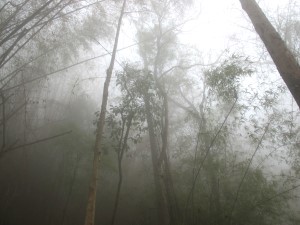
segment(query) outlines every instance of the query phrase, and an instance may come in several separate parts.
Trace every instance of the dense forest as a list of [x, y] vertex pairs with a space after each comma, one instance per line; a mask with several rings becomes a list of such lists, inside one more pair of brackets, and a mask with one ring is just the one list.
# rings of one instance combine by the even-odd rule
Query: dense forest
[[0, 0], [0, 225], [256, 225], [300, 225], [300, 220], [300, 51], [300, 2], [296, 0], [121, 0]]

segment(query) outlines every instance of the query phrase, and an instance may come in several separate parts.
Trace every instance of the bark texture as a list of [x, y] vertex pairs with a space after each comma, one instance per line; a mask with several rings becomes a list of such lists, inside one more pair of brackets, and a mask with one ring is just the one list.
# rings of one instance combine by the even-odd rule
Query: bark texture
[[87, 225], [94, 225], [95, 217], [96, 198], [98, 173], [100, 163], [101, 149], [106, 113], [109, 92], [108, 90], [114, 66], [115, 58], [117, 50], [118, 42], [120, 31], [122, 20], [124, 14], [124, 10], [126, 5], [126, 0], [124, 0], [119, 19], [117, 27], [117, 30], [112, 54], [110, 64], [106, 72], [106, 79], [104, 85], [103, 92], [103, 96], [102, 100], [101, 109], [97, 125], [96, 135], [96, 139], [94, 148], [94, 152], [93, 167], [92, 176], [89, 188], [88, 200], [87, 204], [85, 221], [84, 224]]
[[240, 0], [241, 5], [244, 10], [248, 15], [251, 20], [256, 31], [262, 40], [274, 62], [276, 66], [278, 71], [283, 79], [298, 105], [300, 109], [300, 67], [295, 57], [292, 53], [288, 48], [283, 40], [267, 18], [255, 0]]

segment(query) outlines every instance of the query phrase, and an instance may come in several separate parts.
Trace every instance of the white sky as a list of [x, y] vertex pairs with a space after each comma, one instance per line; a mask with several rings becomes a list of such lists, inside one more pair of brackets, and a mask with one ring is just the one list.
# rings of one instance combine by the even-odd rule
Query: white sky
[[[255, 36], [255, 34], [246, 29], [252, 29], [252, 24], [247, 23], [248, 17], [242, 9], [239, 0], [201, 0], [196, 3], [197, 10], [201, 9], [200, 15], [197, 21], [190, 22], [185, 28], [185, 36], [184, 38], [185, 42], [196, 46], [204, 52], [219, 51], [226, 48], [230, 48], [237, 44], [236, 42], [245, 40], [249, 41], [249, 35]], [[271, 13], [278, 9], [279, 11], [286, 5], [289, 0], [262, 0], [258, 3], [266, 14]]]
[[[180, 36], [183, 43], [196, 49], [201, 53], [205, 64], [208, 63], [214, 62], [225, 49], [229, 49], [231, 53], [236, 53], [247, 56], [256, 57], [259, 55], [256, 48], [258, 37], [254, 31], [246, 13], [242, 9], [239, 0], [195, 0], [195, 5], [193, 8], [196, 12], [200, 11], [198, 19], [188, 22], [183, 28], [183, 32]], [[136, 38], [134, 24], [126, 23], [122, 23], [121, 35], [119, 41], [119, 49], [133, 44], [137, 42]], [[259, 3], [260, 6], [266, 14], [272, 13], [285, 7], [289, 0], [260, 0]], [[115, 65], [115, 70], [121, 69], [118, 62], [133, 61], [137, 60], [137, 46], [118, 52], [117, 54], [117, 63]], [[109, 56], [101, 59], [107, 65], [106, 67], [100, 66], [104, 70], [108, 66], [110, 57]], [[96, 55], [107, 52], [105, 50], [98, 46], [100, 48], [96, 51]], [[110, 46], [106, 45], [104, 45], [108, 49], [112, 48]], [[191, 12], [189, 14], [195, 14], [195, 12]]]
[[[245, 12], [242, 9], [239, 0], [195, 0], [195, 5], [193, 6], [194, 12], [188, 12], [194, 18], [197, 13], [199, 18], [188, 22], [183, 28], [183, 33], [179, 34], [183, 43], [199, 50], [205, 56], [209, 56], [211, 57], [204, 62], [209, 63], [218, 57], [223, 50], [228, 49], [232, 52], [241, 53], [248, 55], [257, 55], [255, 47], [258, 37], [254, 31], [251, 23], [248, 23], [249, 19]], [[119, 48], [131, 45], [137, 41], [134, 32], [134, 24], [123, 24], [121, 35], [119, 42]], [[267, 15], [271, 14], [284, 8], [290, 0], [258, 0], [260, 6]], [[136, 49], [134, 47], [118, 53], [118, 55], [120, 62], [127, 59], [128, 54], [132, 55], [132, 59], [136, 53]]]

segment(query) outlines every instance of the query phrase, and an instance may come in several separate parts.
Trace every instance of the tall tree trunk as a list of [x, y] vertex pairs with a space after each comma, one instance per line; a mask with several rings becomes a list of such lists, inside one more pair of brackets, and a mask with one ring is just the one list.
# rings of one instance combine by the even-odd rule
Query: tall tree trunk
[[75, 163], [71, 180], [67, 195], [67, 197], [63, 210], [62, 214], [61, 225], [64, 225], [66, 222], [67, 211], [70, 203], [72, 192], [73, 194], [73, 190], [75, 182], [77, 175], [79, 164], [80, 159], [79, 154], [79, 152], [77, 152], [76, 155], [76, 159]]
[[292, 53], [288, 48], [280, 36], [272, 25], [267, 18], [255, 0], [240, 0], [243, 9], [245, 10], [252, 22], [256, 31], [259, 35], [267, 49], [275, 64], [277, 69], [297, 103], [300, 109], [300, 67], [296, 59]]
[[162, 135], [162, 145], [161, 154], [159, 159], [159, 163], [164, 167], [162, 169], [164, 185], [166, 193], [167, 201], [167, 207], [168, 205], [170, 219], [172, 219], [172, 224], [176, 223], [180, 223], [179, 220], [180, 218], [179, 213], [179, 209], [177, 204], [177, 200], [174, 188], [172, 176], [171, 172], [169, 159], [167, 155], [168, 142], [169, 130], [169, 113], [168, 96], [166, 90], [164, 80], [161, 84], [158, 78], [159, 74], [159, 61], [161, 54], [161, 49], [162, 27], [161, 20], [158, 20], [159, 33], [156, 40], [156, 54], [154, 64], [154, 78], [156, 85], [158, 88], [160, 93], [163, 97], [163, 111], [164, 111], [162, 116], [164, 120]]
[[119, 19], [117, 27], [117, 30], [112, 54], [110, 64], [106, 72], [106, 79], [104, 84], [102, 101], [101, 110], [97, 125], [96, 135], [96, 139], [94, 148], [94, 152], [93, 167], [92, 176], [89, 188], [88, 201], [86, 211], [86, 215], [84, 225], [94, 225], [96, 200], [97, 186], [98, 171], [100, 163], [101, 149], [102, 140], [106, 114], [106, 110], [109, 91], [108, 93], [109, 84], [111, 79], [112, 73], [114, 66], [115, 58], [117, 50], [118, 42], [120, 31], [123, 16], [126, 4], [126, 0], [124, 0]]
[[170, 217], [169, 212], [168, 201], [166, 193], [166, 190], [164, 186], [163, 174], [161, 168], [161, 164], [159, 158], [159, 154], [158, 147], [156, 141], [155, 133], [154, 129], [153, 118], [151, 113], [150, 98], [148, 93], [146, 93], [144, 97], [145, 104], [146, 110], [146, 116], [148, 125], [148, 129], [150, 141], [150, 147], [152, 160], [154, 177], [157, 206], [159, 224], [162, 225], [169, 225], [170, 223]]

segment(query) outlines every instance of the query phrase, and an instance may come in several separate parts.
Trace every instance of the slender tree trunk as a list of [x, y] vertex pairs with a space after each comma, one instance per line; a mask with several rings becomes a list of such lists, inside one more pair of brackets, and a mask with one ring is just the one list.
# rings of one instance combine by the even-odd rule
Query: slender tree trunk
[[[118, 161], [118, 167], [119, 177], [117, 189], [114, 206], [112, 218], [111, 225], [114, 225], [116, 217], [117, 210], [118, 208], [121, 190], [123, 178], [122, 164], [122, 160], [124, 155], [125, 149], [126, 151], [127, 142], [129, 135], [130, 130], [133, 118], [133, 114], [131, 115], [130, 115], [127, 122], [127, 126], [124, 138], [121, 135], [121, 143], [123, 143], [119, 146]], [[126, 121], [123, 122], [126, 123]]]
[[76, 159], [75, 163], [71, 180], [69, 188], [67, 195], [67, 197], [63, 210], [62, 214], [61, 225], [64, 225], [66, 222], [67, 211], [70, 203], [72, 192], [73, 194], [73, 190], [75, 182], [77, 175], [77, 173], [79, 165], [80, 158], [79, 156], [79, 152], [77, 152], [76, 155]]
[[146, 110], [146, 115], [147, 119], [150, 142], [151, 155], [152, 159], [154, 177], [155, 187], [158, 215], [158, 221], [160, 225], [169, 225], [170, 223], [170, 219], [168, 203], [166, 192], [164, 185], [163, 175], [161, 169], [161, 164], [159, 158], [159, 153], [155, 135], [153, 120], [151, 112], [150, 99], [149, 95], [147, 93], [144, 98]]
[[300, 108], [300, 67], [296, 59], [292, 53], [288, 48], [278, 33], [269, 21], [255, 0], [240, 0], [242, 7], [246, 12], [251, 20], [256, 31], [259, 35], [267, 49], [274, 62], [276, 66], [278, 71], [283, 79], [298, 105]]
[[94, 225], [95, 215], [96, 198], [97, 186], [98, 171], [100, 163], [101, 149], [103, 134], [104, 127], [106, 114], [106, 110], [109, 92], [108, 91], [109, 85], [111, 78], [114, 65], [117, 48], [120, 31], [122, 20], [124, 13], [126, 2], [126, 0], [124, 0], [119, 19], [117, 29], [113, 50], [111, 58], [110, 64], [106, 72], [106, 79], [104, 85], [102, 102], [100, 114], [97, 125], [96, 135], [96, 139], [94, 148], [94, 152], [93, 167], [92, 176], [89, 188], [88, 201], [86, 211], [86, 215], [84, 225]]
[[[222, 210], [220, 199], [219, 183], [217, 175], [217, 172], [214, 167], [213, 157], [212, 157], [211, 153], [208, 153], [207, 162], [208, 168], [207, 175], [210, 181], [211, 190], [212, 198], [212, 203], [211, 210], [212, 208], [211, 215], [211, 220], [212, 224], [214, 224], [218, 225], [222, 223], [222, 218], [223, 214], [221, 208]], [[209, 144], [208, 142], [208, 144], [207, 147]]]
[[[122, 152], [123, 146], [122, 148], [124, 134], [126, 122], [126, 119], [124, 119], [124, 121], [122, 117], [122, 125], [121, 133], [118, 145], [117, 153], [118, 167], [118, 176], [119, 176], [117, 188], [115, 200], [112, 217], [111, 221], [111, 225], [113, 225], [115, 222], [116, 214], [119, 202], [119, 197], [120, 195], [123, 178], [122, 167], [122, 160], [123, 156]], [[128, 131], [128, 126], [127, 129]]]
[[118, 157], [118, 169], [119, 177], [117, 189], [116, 194], [114, 206], [112, 218], [111, 223], [111, 225], [114, 225], [116, 217], [116, 215], [119, 203], [120, 196], [122, 184], [123, 178], [122, 167], [121, 163], [122, 161], [123, 160]]
[[169, 212], [171, 216], [172, 222], [172, 224], [179, 224], [181, 220], [181, 218], [179, 208], [177, 203], [177, 199], [175, 191], [171, 172], [171, 168], [169, 160], [167, 153], [168, 146], [169, 126], [169, 110], [168, 97], [164, 90], [163, 96], [164, 118], [164, 122], [162, 138], [162, 160], [164, 164], [163, 166], [164, 172], [164, 180], [167, 194], [168, 198]]

